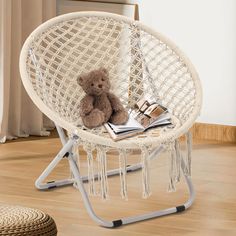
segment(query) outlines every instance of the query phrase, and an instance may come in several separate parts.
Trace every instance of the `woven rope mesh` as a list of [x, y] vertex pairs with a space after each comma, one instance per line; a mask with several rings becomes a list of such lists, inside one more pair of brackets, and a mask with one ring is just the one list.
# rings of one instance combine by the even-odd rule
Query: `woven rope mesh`
[[109, 72], [113, 92], [118, 96], [126, 107], [132, 107], [137, 100], [141, 98], [144, 94], [151, 99], [159, 102], [168, 108], [171, 113], [182, 123], [186, 121], [194, 108], [196, 101], [196, 89], [190, 72], [185, 64], [181, 59], [170, 47], [160, 40], [134, 24], [130, 24], [107, 17], [96, 16], [92, 17], [79, 17], [58, 23], [48, 28], [38, 36], [34, 38], [33, 42], [29, 48], [27, 60], [27, 69], [32, 84], [37, 94], [47, 106], [61, 117], [76, 125], [81, 125], [81, 121], [79, 117], [79, 105], [84, 93], [77, 83], [77, 78], [80, 74], [85, 73], [100, 67], [105, 67]]

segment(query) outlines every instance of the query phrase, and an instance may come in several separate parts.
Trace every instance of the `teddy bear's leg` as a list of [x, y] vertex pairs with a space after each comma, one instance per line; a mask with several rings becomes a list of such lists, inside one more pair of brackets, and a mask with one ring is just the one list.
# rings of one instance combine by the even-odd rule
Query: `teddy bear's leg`
[[86, 127], [90, 128], [94, 128], [102, 125], [105, 121], [105, 116], [103, 112], [98, 109], [93, 109], [89, 114], [83, 117], [82, 118], [83, 123]]
[[113, 113], [109, 121], [114, 124], [117, 125], [125, 124], [128, 120], [128, 112], [124, 109], [121, 110]]

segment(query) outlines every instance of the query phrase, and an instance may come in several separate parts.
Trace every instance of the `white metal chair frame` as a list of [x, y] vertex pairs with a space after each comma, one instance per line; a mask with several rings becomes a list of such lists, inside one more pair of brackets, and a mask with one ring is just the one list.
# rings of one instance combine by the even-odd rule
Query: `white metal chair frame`
[[[199, 114], [201, 106], [201, 86], [196, 72], [186, 56], [169, 40], [140, 23], [122, 16], [101, 12], [82, 12], [63, 15], [52, 19], [46, 22], [33, 31], [23, 46], [20, 58], [20, 71], [23, 83], [28, 94], [39, 109], [55, 122], [63, 147], [37, 180], [35, 184], [38, 189], [49, 189], [61, 186], [72, 184], [81, 192], [84, 203], [90, 217], [100, 225], [107, 227], [117, 227], [123, 225], [183, 211], [191, 206], [194, 200], [195, 194], [190, 175], [188, 164], [183, 158], [178, 147], [177, 139], [182, 135], [186, 134], [188, 144], [191, 144], [191, 135], [189, 131], [194, 121]], [[129, 72], [125, 69], [120, 70], [124, 77], [137, 81], [142, 77], [149, 77], [145, 80], [152, 80], [151, 74], [156, 77], [155, 72], [156, 64], [152, 65], [153, 57], [148, 58], [155, 49], [156, 38], [160, 44], [160, 49], [157, 53], [162, 59], [158, 66], [162, 66], [159, 75], [164, 77], [162, 84], [167, 83], [166, 93], [171, 91], [178, 82], [168, 85], [168, 81], [175, 79], [180, 81], [182, 77], [187, 76], [183, 85], [174, 90], [172, 97], [165, 101], [166, 94], [158, 94], [156, 98], [164, 104], [180, 121], [173, 130], [165, 130], [158, 135], [154, 132], [147, 133], [145, 140], [137, 137], [115, 142], [108, 137], [100, 130], [86, 130], [75, 118], [78, 114], [75, 109], [83, 94], [76, 95], [82, 91], [77, 88], [74, 101], [69, 91], [69, 84], [61, 97], [61, 87], [68, 83], [66, 75], [68, 70], [77, 69], [71, 77], [75, 78], [76, 74], [83, 73], [102, 65], [107, 65], [114, 83], [118, 78], [114, 68], [114, 64], [119, 64], [119, 58], [123, 52], [118, 51], [118, 47], [125, 51], [126, 42], [119, 43], [127, 37], [130, 41], [130, 47], [123, 59], [129, 58], [124, 63], [129, 63]], [[134, 149], [145, 146], [151, 148], [150, 155], [146, 155], [144, 162], [129, 166], [125, 166], [124, 170], [119, 169], [108, 171], [107, 176], [117, 175], [121, 173], [143, 169], [146, 162], [157, 157], [164, 150], [169, 150], [173, 159], [175, 154], [184, 175], [189, 191], [190, 196], [187, 202], [182, 205], [137, 216], [128, 217], [110, 221], [98, 217], [93, 210], [86, 191], [84, 185], [91, 177], [87, 176], [81, 176], [77, 163], [77, 157], [72, 148], [86, 142], [121, 149]], [[99, 37], [97, 45], [90, 54], [82, 48], [87, 62], [81, 65], [70, 67], [67, 62], [75, 51], [74, 61], [78, 57], [75, 44], [86, 45], [85, 39], [93, 44], [97, 33], [102, 40], [112, 39], [119, 34], [119, 38], [111, 48], [107, 43], [99, 45]], [[58, 163], [66, 156], [72, 173], [72, 178], [47, 182], [43, 182]], [[132, 95], [132, 89], [125, 93], [116, 87], [121, 99], [127, 107], [133, 104], [141, 94], [135, 90], [136, 94]], [[176, 105], [170, 105], [176, 96], [183, 92]], [[171, 183], [179, 178], [180, 172], [171, 177]], [[110, 53], [110, 59], [106, 59], [104, 51]], [[149, 92], [152, 86], [158, 86], [152, 81], [151, 86], [146, 88]], [[164, 72], [167, 68], [171, 70], [167, 77]], [[175, 60], [166, 61], [166, 58], [174, 56]], [[132, 26], [136, 32], [127, 33]], [[134, 61], [139, 65], [132, 71]], [[70, 56], [65, 56], [67, 60], [62, 60], [65, 52]], [[190, 101], [180, 102], [189, 96]], [[58, 58], [62, 58], [57, 64], [53, 64]], [[94, 56], [98, 62], [91, 63]], [[141, 83], [133, 82], [137, 88]], [[149, 63], [151, 69], [142, 63]], [[92, 178], [96, 179], [100, 176], [96, 174]], [[131, 59], [134, 50], [135, 60]], [[64, 133], [63, 128], [68, 132], [68, 136]], [[142, 52], [138, 48], [143, 46], [144, 48]], [[57, 83], [59, 77], [62, 82]], [[74, 117], [67, 115], [74, 113]], [[94, 31], [94, 36], [89, 34]], [[145, 41], [146, 36], [150, 41]], [[70, 50], [69, 45], [75, 50]], [[148, 43], [154, 39], [154, 43]], [[100, 53], [98, 59], [96, 53]], [[177, 63], [172, 69], [173, 63]], [[140, 67], [141, 73], [137, 73]], [[181, 108], [177, 108], [181, 102]], [[188, 154], [191, 151], [189, 145]], [[79, 58], [76, 63], [80, 64]], [[77, 35], [83, 34], [81, 38]], [[178, 74], [181, 69], [183, 73]], [[137, 36], [139, 40], [135, 42]], [[57, 93], [51, 92], [57, 90]], [[64, 51], [60, 51], [62, 47]]]

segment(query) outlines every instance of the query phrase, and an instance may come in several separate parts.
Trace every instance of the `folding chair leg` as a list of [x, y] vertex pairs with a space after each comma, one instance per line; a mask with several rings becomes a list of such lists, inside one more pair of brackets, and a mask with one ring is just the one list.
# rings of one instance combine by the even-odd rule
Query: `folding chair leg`
[[69, 156], [67, 155], [71, 149], [73, 145], [74, 140], [73, 139], [69, 139], [66, 143], [53, 160], [47, 167], [39, 177], [36, 181], [35, 184], [36, 188], [41, 189], [47, 189], [54, 188], [54, 187], [66, 185], [74, 183], [74, 180], [72, 179], [67, 179], [56, 181], [51, 181], [47, 183], [43, 183], [43, 182], [52, 171], [59, 162], [66, 156]]
[[[195, 196], [195, 194], [192, 182], [190, 177], [185, 175], [185, 180], [186, 180], [189, 191], [190, 196], [187, 202], [186, 202], [182, 205], [158, 211], [150, 212], [146, 214], [135, 216], [123, 218], [116, 220], [110, 221], [104, 220], [96, 215], [92, 207], [86, 191], [84, 187], [83, 182], [81, 177], [76, 163], [73, 159], [74, 158], [69, 157], [69, 161], [70, 167], [75, 178], [76, 183], [78, 188], [81, 193], [85, 206], [90, 217], [97, 223], [102, 226], [110, 228], [118, 227], [124, 225], [136, 222], [150, 219], [158, 217], [175, 213], [181, 212], [185, 210], [191, 206], [194, 200]], [[185, 164], [183, 160], [181, 160], [181, 167], [183, 171], [185, 167]]]

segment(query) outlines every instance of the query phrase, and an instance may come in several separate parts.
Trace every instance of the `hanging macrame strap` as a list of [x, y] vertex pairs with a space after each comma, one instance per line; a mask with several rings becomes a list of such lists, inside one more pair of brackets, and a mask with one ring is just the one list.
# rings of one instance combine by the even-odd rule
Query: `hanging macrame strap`
[[[72, 147], [71, 153], [72, 155], [72, 157], [78, 168], [80, 171], [80, 162], [79, 147], [79, 140], [78, 140], [76, 141], [75, 141]], [[70, 178], [74, 179], [72, 178], [74, 178], [72, 171], [70, 169]], [[75, 181], [73, 185], [75, 186], [73, 187], [77, 187], [77, 182]], [[70, 154], [68, 153], [66, 153], [65, 156]]]
[[99, 145], [95, 148], [97, 149], [97, 153], [98, 169], [98, 181], [100, 181], [100, 193], [103, 200], [104, 198], [104, 200], [108, 198], [108, 188], [107, 171], [107, 160], [106, 153], [108, 149], [104, 146]]
[[168, 157], [169, 157], [168, 159], [169, 165], [168, 163], [169, 173], [169, 177], [168, 192], [175, 192], [176, 190], [176, 183], [179, 182], [180, 178], [180, 171], [181, 159], [181, 155], [178, 140], [174, 140], [176, 141], [173, 141], [166, 143], [163, 144], [164, 147], [169, 154]]
[[73, 159], [76, 163], [80, 171], [80, 162], [79, 147], [79, 143], [80, 142], [76, 141], [73, 146], [72, 149], [72, 155]]
[[189, 131], [185, 134], [186, 140], [185, 138], [186, 142], [186, 148], [185, 161], [185, 165], [184, 174], [188, 176], [191, 176], [191, 167], [192, 151], [192, 135], [190, 131]]
[[175, 141], [175, 155], [176, 169], [176, 173], [175, 180], [176, 182], [180, 182], [181, 172], [181, 153], [179, 141], [177, 138]]
[[121, 195], [122, 199], [128, 200], [127, 189], [127, 178], [126, 180], [127, 174], [126, 176], [127, 170], [127, 153], [125, 149], [120, 149], [119, 152], [119, 165], [120, 175], [121, 191]]
[[142, 180], [143, 192], [142, 194], [143, 198], [147, 198], [151, 195], [150, 184], [150, 162], [149, 158], [148, 158], [150, 154], [150, 150], [146, 146], [142, 145], [143, 146], [140, 146], [141, 151], [141, 155], [142, 173]]
[[175, 192], [176, 190], [176, 154], [175, 147], [174, 143], [169, 143], [171, 144], [167, 145], [167, 150], [169, 153], [169, 179], [168, 192]]
[[93, 145], [89, 143], [85, 143], [83, 146], [83, 147], [87, 154], [87, 158], [88, 174], [88, 191], [90, 195], [94, 195], [96, 194], [95, 187], [94, 170], [94, 162], [93, 153], [94, 147]]

